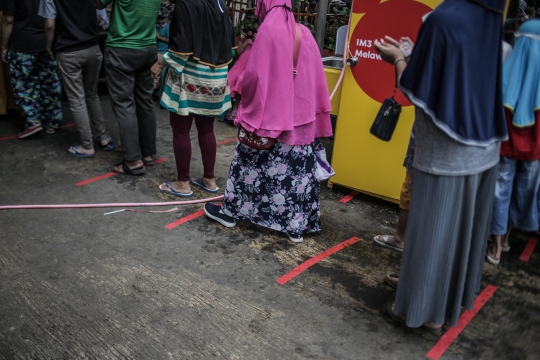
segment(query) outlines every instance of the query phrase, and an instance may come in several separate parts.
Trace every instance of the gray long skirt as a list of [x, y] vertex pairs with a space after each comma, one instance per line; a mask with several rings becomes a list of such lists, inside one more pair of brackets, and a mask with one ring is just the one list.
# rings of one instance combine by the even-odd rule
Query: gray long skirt
[[445, 323], [445, 319], [449, 319], [452, 326], [456, 326], [461, 312], [461, 306], [471, 310], [476, 295], [480, 289], [481, 279], [492, 211], [497, 170], [496, 166], [477, 175], [461, 176], [439, 176], [426, 173], [413, 169], [412, 176], [411, 203], [406, 235], [406, 244], [403, 254], [394, 311], [397, 315], [404, 316], [408, 327], [420, 327], [424, 322]]

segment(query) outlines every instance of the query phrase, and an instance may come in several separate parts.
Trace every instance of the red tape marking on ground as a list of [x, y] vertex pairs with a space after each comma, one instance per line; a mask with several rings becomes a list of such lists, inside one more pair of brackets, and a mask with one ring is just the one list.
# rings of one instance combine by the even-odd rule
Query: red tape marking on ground
[[534, 236], [531, 236], [531, 237], [519, 259], [522, 261], [527, 262], [531, 259], [530, 258], [536, 247], [538, 242], [538, 238]]
[[178, 226], [204, 215], [204, 210], [200, 210], [190, 215], [180, 219], [165, 226], [165, 228], [169, 229], [170, 230]]
[[[164, 227], [170, 230], [178, 226], [197, 218], [205, 214], [203, 209], [198, 211], [181, 219], [180, 219], [173, 222]], [[221, 205], [221, 202], [216, 205]]]
[[237, 138], [232, 138], [234, 139], [225, 140], [217, 143], [217, 146], [223, 145], [228, 143], [235, 142], [239, 139]]
[[99, 176], [82, 181], [75, 184], [77, 186], [81, 186], [98, 181], [115, 175], [118, 174], [115, 172], [110, 172]]
[[[9, 136], [1, 138], [0, 137], [0, 141], [8, 140], [17, 138], [19, 136], [15, 135], [11, 135], [13, 136]], [[77, 125], [73, 123], [71, 124], [67, 124], [60, 127], [60, 129], [70, 128], [71, 127], [75, 126]]]
[[359, 194], [359, 192], [355, 191], [351, 192], [351, 193], [340, 200], [341, 203], [346, 203], [352, 200], [355, 196]]
[[[79, 187], [84, 185], [98, 181], [106, 178], [111, 177], [117, 174], [116, 172], [111, 172], [95, 177], [85, 180], [78, 182], [75, 185]], [[160, 159], [155, 159], [154, 162], [156, 164], [163, 162], [167, 160], [167, 158], [158, 158]]]
[[0, 141], [9, 140], [9, 139], [13, 139], [17, 138], [17, 135], [12, 135], [14, 136], [9, 136], [1, 138], [0, 137]]
[[161, 158], [154, 160], [154, 164], [156, 164], [169, 160], [166, 158]]
[[474, 317], [493, 295], [498, 288], [489, 284], [475, 300], [473, 308], [474, 309], [465, 311], [460, 317], [458, 321], [458, 325], [449, 329], [439, 340], [431, 350], [425, 355], [432, 360], [438, 360], [451, 344], [458, 336]]
[[322, 260], [343, 249], [361, 240], [361, 238], [353, 237], [349, 239], [331, 248], [330, 248], [301, 264], [288, 273], [276, 280], [279, 284], [283, 285], [297, 276], [309, 268]]

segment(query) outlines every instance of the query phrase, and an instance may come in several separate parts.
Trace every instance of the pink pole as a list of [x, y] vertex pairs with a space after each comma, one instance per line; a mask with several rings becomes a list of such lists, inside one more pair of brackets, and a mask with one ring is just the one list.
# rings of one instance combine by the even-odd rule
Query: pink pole
[[47, 204], [25, 205], [10, 205], [0, 206], [0, 210], [34, 209], [56, 209], [79, 208], [104, 208], [127, 207], [144, 207], [161, 206], [182, 205], [186, 205], [204, 203], [222, 200], [223, 199], [223, 195], [216, 197], [196, 200], [192, 200], [171, 202], [143, 203], [114, 203], [92, 204]]

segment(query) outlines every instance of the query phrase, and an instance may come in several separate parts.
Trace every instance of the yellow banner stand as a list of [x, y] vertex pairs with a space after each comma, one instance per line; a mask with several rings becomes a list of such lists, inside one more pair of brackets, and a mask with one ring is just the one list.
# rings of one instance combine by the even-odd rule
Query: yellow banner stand
[[337, 174], [328, 183], [329, 188], [336, 184], [394, 202], [399, 202], [400, 189], [405, 176], [404, 159], [414, 118], [414, 108], [398, 90], [396, 100], [403, 105], [403, 110], [391, 141], [383, 142], [370, 134], [370, 129], [384, 99], [391, 97], [395, 83], [394, 67], [382, 61], [373, 47], [374, 40], [383, 38], [386, 34], [396, 39], [406, 36], [415, 41], [422, 22], [422, 18], [441, 2], [440, 0], [391, 0], [380, 2], [380, 0], [356, 0], [351, 13], [351, 29], [349, 37], [350, 52], [359, 58], [359, 63], [353, 67], [347, 67], [342, 86], [339, 112], [337, 122], [332, 160], [332, 166]]

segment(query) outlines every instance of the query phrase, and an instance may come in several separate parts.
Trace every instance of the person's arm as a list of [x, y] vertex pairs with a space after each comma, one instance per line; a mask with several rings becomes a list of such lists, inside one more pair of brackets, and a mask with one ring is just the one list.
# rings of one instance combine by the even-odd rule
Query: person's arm
[[9, 41], [12, 33], [14, 21], [14, 16], [10, 15], [2, 15], [2, 25], [1, 50], [1, 54], [2, 60], [6, 63], [8, 62], [7, 57]]
[[246, 38], [246, 34], [244, 33], [242, 33], [240, 37], [240, 40], [237, 45], [237, 56], [240, 57], [245, 50], [246, 46], [247, 47], [249, 41], [250, 40]]
[[156, 36], [157, 40], [159, 40], [160, 41], [168, 44], [169, 42], [169, 38], [168, 38], [161, 36], [156, 30]]
[[399, 43], [395, 40], [385, 35], [385, 39], [377, 40], [374, 41], [374, 45], [376, 50], [384, 61], [393, 65], [395, 65], [396, 69], [397, 77], [401, 75], [407, 66], [407, 62], [403, 54], [399, 48]]
[[166, 65], [162, 58], [163, 57], [158, 57], [158, 61], [152, 66], [151, 71], [152, 77], [155, 79], [160, 79], [161, 75], [162, 72]]
[[51, 19], [45, 19], [45, 29], [46, 47], [48, 54], [52, 57], [54, 57], [54, 54], [52, 50], [53, 40], [54, 42], [55, 26], [55, 20]]
[[99, 10], [104, 9], [108, 6], [107, 5], [111, 3], [111, 1], [107, 1], [107, 4], [105, 4], [100, 0], [94, 0], [94, 7]]

